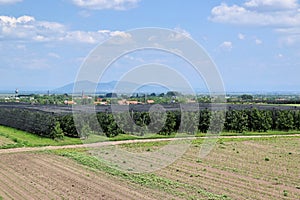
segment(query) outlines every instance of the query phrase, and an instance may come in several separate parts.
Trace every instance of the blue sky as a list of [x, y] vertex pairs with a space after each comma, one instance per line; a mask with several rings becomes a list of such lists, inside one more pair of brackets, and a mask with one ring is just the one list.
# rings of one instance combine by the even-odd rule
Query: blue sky
[[[217, 65], [227, 91], [300, 91], [300, 2], [296, 0], [239, 0], [207, 1], [191, 0], [187, 1], [177, 0], [40, 0], [0, 0], [0, 90], [29, 89], [53, 89], [74, 81], [77, 73], [84, 59], [97, 45], [113, 35], [121, 35], [128, 30], [145, 27], [158, 27], [172, 29], [188, 35], [198, 42], [207, 52]], [[114, 76], [107, 76], [106, 81], [114, 80]], [[136, 58], [141, 55], [133, 54]]]

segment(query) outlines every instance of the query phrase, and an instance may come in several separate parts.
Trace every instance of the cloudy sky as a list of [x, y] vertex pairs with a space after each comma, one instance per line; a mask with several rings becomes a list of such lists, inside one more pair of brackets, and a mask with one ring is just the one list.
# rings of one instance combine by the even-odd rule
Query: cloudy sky
[[[191, 0], [187, 1], [177, 0], [39, 0], [0, 0], [0, 90], [29, 89], [53, 89], [74, 81], [84, 58], [100, 43], [113, 36], [124, 36], [125, 31], [137, 28], [148, 27], [158, 27], [171, 29], [181, 32], [197, 41], [205, 50], [217, 65], [227, 91], [300, 91], [300, 2], [296, 0], [221, 0], [207, 1]], [[143, 54], [144, 58], [140, 58], [141, 55], [134, 54], [126, 56], [129, 65], [133, 58], [138, 62], [145, 62], [149, 56]], [[107, 81], [114, 80], [113, 76], [108, 76]]]

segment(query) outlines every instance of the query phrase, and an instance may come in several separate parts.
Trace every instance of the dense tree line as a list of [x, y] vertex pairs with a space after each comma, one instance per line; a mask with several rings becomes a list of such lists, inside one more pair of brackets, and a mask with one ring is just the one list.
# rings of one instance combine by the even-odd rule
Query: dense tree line
[[[300, 110], [267, 110], [249, 109], [239, 110], [229, 109], [226, 113], [219, 111], [212, 111], [208, 109], [201, 110], [197, 112], [191, 111], [143, 112], [120, 112], [116, 113], [102, 112], [97, 113], [96, 116], [88, 113], [79, 115], [65, 114], [58, 115], [50, 112], [45, 112], [27, 109], [7, 108], [0, 108], [0, 124], [27, 131], [41, 136], [60, 139], [64, 136], [87, 138], [91, 133], [104, 135], [108, 137], [112, 137], [121, 134], [125, 134], [142, 135], [146, 133], [156, 133], [164, 135], [169, 135], [176, 132], [183, 133], [194, 134], [198, 132], [206, 133], [207, 132], [217, 133], [222, 130], [230, 132], [235, 132], [242, 133], [247, 131], [256, 132], [265, 132], [269, 130], [287, 131], [294, 130], [300, 130]], [[76, 117], [76, 123], [74, 123], [74, 117]]]
[[15, 128], [33, 133], [44, 137], [48, 137], [53, 138], [53, 139], [58, 138], [58, 139], [63, 137], [63, 134], [56, 116], [53, 113], [33, 110], [29, 109], [7, 108], [1, 108], [0, 111], [0, 124], [3, 125]]
[[[130, 113], [126, 112], [122, 113], [97, 113], [97, 120], [100, 125], [102, 132], [94, 128], [93, 123], [88, 123], [93, 133], [103, 134], [109, 137], [115, 136], [119, 134], [133, 134], [142, 135], [145, 133], [156, 133], [164, 135], [168, 135], [177, 132], [192, 134], [199, 132], [205, 133], [210, 132], [217, 133], [222, 130], [232, 132], [242, 133], [247, 131], [252, 132], [265, 132], [269, 130], [287, 131], [294, 130], [300, 130], [300, 111], [286, 110], [260, 110], [256, 109], [236, 110], [229, 110], [224, 113], [220, 111], [211, 111], [207, 109], [196, 112], [191, 112], [169, 111], [165, 113], [155, 112], [134, 112]], [[62, 122], [62, 128], [66, 133], [66, 135], [77, 136], [74, 127], [72, 120], [72, 116], [64, 116]], [[69, 134], [67, 132], [72, 132], [76, 134]]]

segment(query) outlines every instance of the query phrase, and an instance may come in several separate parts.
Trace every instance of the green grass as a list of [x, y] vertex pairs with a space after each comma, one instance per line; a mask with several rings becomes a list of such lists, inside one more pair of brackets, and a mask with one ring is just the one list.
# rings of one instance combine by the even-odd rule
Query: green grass
[[289, 132], [283, 131], [275, 131], [259, 132], [249, 132], [239, 133], [227, 132], [223, 132], [219, 135], [224, 136], [256, 136], [273, 135], [287, 135], [300, 134], [300, 131], [297, 131], [293, 130], [291, 131], [287, 131]]
[[300, 104], [281, 104], [279, 105], [286, 106], [294, 106], [299, 107], [300, 105]]
[[[87, 139], [83, 140], [77, 138], [73, 138], [65, 136], [63, 140], [55, 140], [48, 138], [38, 136], [27, 132], [4, 126], [0, 126], [0, 148], [8, 148], [25, 147], [48, 146], [56, 146], [77, 144], [88, 143], [93, 143], [107, 141], [135, 140], [144, 139], [158, 139], [163, 138], [186, 137], [191, 137], [195, 135], [191, 135], [182, 133], [176, 135], [174, 134], [168, 135], [150, 134], [146, 134], [143, 136], [121, 134], [115, 137], [109, 138], [103, 136], [92, 134]], [[285, 135], [300, 134], [300, 131], [292, 131], [288, 132], [278, 131], [270, 131], [266, 132], [251, 132], [239, 133], [223, 132], [219, 135], [224, 136], [237, 136], [241, 135], [245, 136], [268, 135]], [[202, 133], [197, 133], [195, 136], [200, 138], [206, 135]]]
[[2, 126], [0, 126], [0, 136], [4, 137], [12, 141], [14, 143], [0, 146], [0, 148], [7, 148], [22, 147], [27, 146], [25, 147], [44, 146], [54, 146], [63, 145], [76, 144], [80, 144], [83, 142], [78, 138], [74, 138], [66, 137], [65, 136], [63, 140], [58, 140], [58, 141], [48, 138], [42, 137], [23, 131], [8, 127]]
[[[163, 177], [161, 177], [152, 173], [142, 173], [138, 174], [134, 173], [129, 173], [119, 170], [108, 165], [105, 161], [90, 155], [86, 151], [86, 149], [64, 149], [62, 150], [58, 150], [46, 151], [49, 153], [53, 153], [57, 155], [63, 156], [71, 159], [82, 165], [86, 166], [94, 171], [102, 171], [113, 176], [115, 176], [146, 187], [166, 192], [177, 196], [181, 198], [187, 199], [191, 198], [188, 191], [196, 191], [203, 196], [207, 197], [207, 199], [230, 199], [225, 196], [219, 195], [214, 194], [197, 187], [176, 181], [171, 180]], [[181, 188], [183, 190], [178, 190]]]

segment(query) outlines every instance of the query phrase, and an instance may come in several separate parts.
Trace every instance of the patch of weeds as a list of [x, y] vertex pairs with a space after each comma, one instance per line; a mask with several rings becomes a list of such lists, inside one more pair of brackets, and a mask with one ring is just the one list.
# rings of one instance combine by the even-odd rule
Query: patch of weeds
[[269, 161], [271, 160], [267, 157], [266, 156], [265, 161]]
[[193, 196], [189, 196], [188, 199], [189, 200], [197, 200], [197, 197]]
[[300, 189], [300, 186], [296, 186], [296, 189]]
[[198, 163], [202, 163], [202, 160], [201, 159], [197, 159], [196, 162]]
[[283, 194], [286, 198], [288, 196], [288, 192], [289, 191], [285, 190], [284, 189]]
[[[138, 174], [125, 172], [117, 169], [108, 164], [105, 160], [100, 159], [90, 155], [86, 152], [83, 152], [79, 149], [62, 149], [58, 150], [52, 150], [47, 153], [52, 153], [72, 159], [82, 165], [89, 167], [92, 171], [98, 170], [102, 171], [110, 175], [122, 178], [126, 180], [137, 184], [146, 187], [159, 190], [171, 194], [175, 195], [181, 199], [186, 199], [190, 196], [188, 192], [181, 192], [184, 191], [199, 191], [203, 195], [207, 197], [206, 199], [227, 199], [220, 195], [214, 194], [197, 187], [188, 184], [162, 177], [152, 173], [144, 173]], [[203, 170], [206, 171], [206, 169]]]

